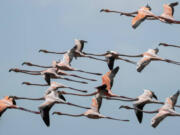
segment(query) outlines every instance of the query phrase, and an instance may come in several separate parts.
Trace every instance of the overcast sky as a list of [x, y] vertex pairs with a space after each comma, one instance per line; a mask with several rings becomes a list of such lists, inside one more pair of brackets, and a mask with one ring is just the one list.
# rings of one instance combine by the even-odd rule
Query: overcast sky
[[[180, 25], [172, 25], [164, 24], [158, 21], [146, 21], [139, 26], [136, 30], [132, 29], [131, 24], [131, 18], [114, 14], [99, 13], [100, 9], [107, 8], [115, 10], [131, 12], [148, 3], [151, 7], [153, 13], [160, 15], [163, 11], [162, 4], [175, 1], [167, 0], [162, 1], [158, 0], [145, 1], [139, 0], [58, 0], [0, 0], [0, 46], [1, 44], [0, 55], [1, 66], [0, 70], [1, 80], [0, 99], [7, 95], [12, 95], [34, 97], [42, 97], [47, 87], [23, 86], [20, 82], [27, 81], [39, 83], [44, 83], [43, 77], [37, 76], [31, 76], [22, 74], [10, 73], [7, 71], [13, 67], [35, 70], [41, 70], [38, 68], [21, 67], [21, 62], [28, 61], [45, 65], [50, 65], [53, 60], [61, 59], [62, 55], [57, 55], [38, 53], [38, 49], [46, 49], [54, 51], [65, 51], [72, 48], [75, 38], [89, 41], [84, 48], [84, 52], [102, 53], [108, 50], [114, 50], [120, 53], [131, 54], [140, 54], [150, 48], [157, 48], [159, 42], [165, 42], [180, 45]], [[121, 122], [106, 120], [93, 120], [85, 118], [74, 118], [63, 116], [51, 116], [51, 125], [48, 129], [43, 122], [40, 116], [16, 110], [8, 110], [0, 119], [0, 135], [7, 135], [13, 134], [22, 135], [40, 134], [47, 135], [51, 133], [54, 135], [65, 134], [82, 134], [86, 135], [99, 134], [107, 135], [112, 134], [138, 134], [155, 135], [173, 133], [179, 132], [180, 117], [169, 117], [162, 122], [156, 129], [152, 128], [150, 124], [151, 119], [154, 115], [149, 115], [145, 114], [143, 120], [142, 124], [139, 124], [133, 111], [123, 110], [119, 110], [118, 107], [123, 104], [132, 105], [131, 103], [104, 100], [100, 111], [102, 114], [123, 119], [129, 119], [131, 122]], [[145, 68], [142, 73], [136, 72], [136, 66], [122, 61], [116, 61], [114, 66], [120, 66], [120, 69], [114, 81], [114, 85], [112, 91], [117, 94], [132, 97], [136, 97], [143, 93], [143, 89], [149, 89], [155, 92], [159, 99], [163, 101], [169, 96], [176, 92], [180, 87], [180, 67], [175, 65], [161, 62], [153, 62]], [[73, 60], [72, 66], [81, 69], [97, 72], [106, 73], [108, 69], [105, 63], [80, 57], [78, 60]], [[86, 85], [57, 80], [59, 82], [77, 88], [86, 89], [90, 92], [95, 91], [94, 87], [101, 84], [101, 77], [73, 72], [80, 75], [91, 78], [96, 78], [98, 82], [90, 82]], [[163, 57], [175, 60], [180, 61], [180, 49], [159, 47], [159, 55]], [[82, 113], [86, 110], [64, 105], [55, 105], [51, 110], [50, 114], [54, 111], [59, 111], [69, 113]], [[85, 106], [90, 106], [92, 97], [81, 97], [65, 96], [68, 101]], [[17, 101], [18, 105], [34, 110], [43, 102], [40, 101]], [[180, 21], [180, 6], [176, 6], [174, 17]], [[154, 110], [160, 107], [159, 105], [148, 105], [143, 109], [148, 110]], [[138, 61], [139, 59], [134, 58], [131, 60]], [[180, 108], [176, 110], [180, 113]], [[62, 89], [69, 91], [68, 89]]]

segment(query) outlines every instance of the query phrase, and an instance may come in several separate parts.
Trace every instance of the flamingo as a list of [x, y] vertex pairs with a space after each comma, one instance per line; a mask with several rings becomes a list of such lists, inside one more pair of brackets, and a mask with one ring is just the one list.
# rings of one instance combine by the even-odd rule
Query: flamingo
[[[69, 71], [74, 71], [86, 73], [96, 75], [103, 75], [101, 73], [97, 73], [89, 72], [82, 70], [71, 67], [72, 66], [68, 63], [71, 61], [67, 62], [66, 63], [63, 59], [63, 61], [58, 62], [60, 61], [54, 61], [52, 62], [52, 66], [45, 66], [34, 64], [33, 64], [30, 62], [23, 62], [22, 66], [23, 65], [32, 66], [44, 68], [57, 68], [58, 71], [60, 69], [62, 73], [62, 70]], [[67, 56], [66, 54], [65, 58]], [[67, 59], [69, 59], [68, 57]]]
[[159, 109], [157, 114], [152, 118], [151, 122], [151, 126], [155, 128], [157, 127], [162, 120], [168, 116], [180, 116], [180, 113], [177, 113], [174, 108], [174, 107], [176, 104], [178, 97], [180, 93], [180, 91], [177, 91], [175, 94], [167, 98], [166, 99], [165, 104]]
[[101, 118], [113, 120], [124, 121], [126, 122], [130, 120], [127, 120], [119, 119], [107, 116], [105, 116], [101, 114], [100, 113], [100, 109], [102, 102], [102, 96], [106, 93], [108, 92], [103, 88], [106, 86], [102, 85], [104, 86], [100, 86], [96, 88], [100, 91], [95, 95], [96, 96], [92, 98], [92, 101], [91, 108], [89, 109], [85, 112], [81, 114], [70, 114], [59, 112], [53, 112], [53, 114], [62, 115], [64, 115], [74, 117], [82, 117], [82, 116], [92, 119], [101, 119]]
[[[143, 107], [147, 104], [153, 103], [157, 103], [157, 99], [157, 97], [153, 91], [145, 89], [143, 93], [144, 94], [142, 94], [136, 98], [138, 100], [134, 101], [133, 106], [133, 107], [137, 109], [134, 110], [139, 123], [143, 122], [142, 121], [143, 116], [143, 112], [138, 110], [143, 110]], [[124, 106], [120, 106], [120, 108], [125, 108]], [[156, 99], [156, 100], [151, 99], [154, 98]]]
[[119, 70], [119, 66], [117, 66], [117, 67], [111, 70], [102, 76], [102, 84], [106, 84], [107, 88], [105, 89], [107, 89], [109, 94], [112, 96], [117, 96], [117, 95], [112, 93], [111, 89], [113, 85], [114, 79], [114, 78]]
[[45, 80], [46, 81], [48, 85], [50, 85], [51, 79], [51, 78], [54, 79], [63, 79], [69, 81], [76, 82], [80, 83], [87, 84], [87, 82], [81, 81], [79, 81], [63, 77], [57, 74], [57, 68], [48, 68], [47, 70], [37, 71], [24, 70], [16, 68], [11, 68], [10, 70], [9, 68], [9, 72], [13, 71], [15, 72], [19, 72], [31, 75], [43, 75]]
[[[82, 51], [84, 47], [85, 43], [86, 43], [88, 42], [84, 40], [80, 40], [76, 39], [74, 41], [75, 46], [69, 51], [73, 52], [73, 54], [76, 60], [78, 56], [79, 57], [85, 57], [97, 60], [104, 61], [106, 60], [96, 58], [94, 57], [85, 55], [84, 51], [83, 53]], [[68, 53], [68, 51], [60, 52], [55, 52], [42, 49], [38, 51], [41, 52], [55, 54], [64, 54]]]
[[137, 55], [129, 55], [119, 54], [117, 55], [128, 57], [142, 57], [142, 58], [137, 64], [137, 71], [140, 72], [152, 61], [163, 61], [168, 63], [177, 64], [175, 65], [180, 65], [180, 62], [172, 61], [174, 60], [167, 59], [160, 57], [157, 55], [159, 51], [159, 49], [157, 48], [153, 49], [149, 49], [145, 52], [143, 54]]
[[172, 2], [174, 3], [166, 4], [163, 5], [164, 11], [160, 17], [162, 17], [161, 20], [166, 23], [174, 23], [178, 22], [177, 20], [176, 22], [173, 16], [174, 14], [174, 7], [178, 5], [178, 2]]
[[[77, 91], [84, 92], [85, 92], [86, 94], [87, 90], [82, 90], [75, 88], [67, 86], [57, 82], [51, 82], [50, 87], [48, 88], [48, 92], [50, 90], [58, 90], [60, 88], [66, 88]], [[41, 86], [49, 86], [48, 84], [38, 84], [27, 82], [22, 82], [22, 84], [28, 85]]]
[[107, 63], [110, 70], [112, 70], [114, 66], [114, 61], [117, 60], [121, 60], [132, 64], [136, 64], [136, 62], [132, 61], [131, 60], [120, 57], [118, 53], [114, 51], [107, 51], [106, 53], [100, 54], [85, 53], [86, 55], [99, 56], [105, 56], [106, 60]]
[[[115, 100], [126, 101], [134, 101], [137, 99], [130, 98], [125, 96], [121, 96], [110, 93], [107, 89], [107, 85], [105, 84], [101, 84], [103, 85], [99, 86], [100, 88], [107, 92], [105, 94], [103, 97], [103, 98], [111, 100]], [[80, 96], [84, 97], [97, 95], [95, 94], [99, 93], [99, 89], [96, 88], [99, 88], [97, 87], [94, 88], [98, 89], [94, 92], [86, 94], [79, 94], [73, 93], [62, 91], [60, 92], [64, 95], [69, 95]]]
[[8, 109], [16, 109], [28, 112], [36, 114], [40, 114], [40, 112], [33, 111], [22, 107], [17, 106], [14, 98], [12, 98], [9, 96], [5, 96], [4, 98], [0, 100], [0, 118], [2, 116], [4, 112]]
[[151, 7], [148, 5], [145, 6], [141, 7], [138, 11], [137, 15], [132, 19], [132, 26], [135, 30], [142, 22], [144, 22], [145, 19], [146, 21], [146, 17], [147, 19], [148, 15], [152, 15], [153, 13], [149, 11], [151, 11]]
[[67, 73], [57, 67], [57, 63], [59, 62], [53, 61], [52, 64], [52, 66], [42, 66], [30, 63], [31, 62], [23, 62], [22, 65], [34, 66], [39, 67], [45, 68], [54, 69], [54, 73], [55, 71], [58, 75], [69, 76], [70, 76], [83, 79], [93, 81], [98, 81], [94, 79], [91, 79], [79, 76], [79, 75]]
[[99, 12], [107, 12], [107, 13], [111, 12], [113, 13], [117, 13], [121, 15], [125, 15], [131, 17], [133, 17], [132, 22], [132, 28], [136, 29], [139, 25], [147, 19], [150, 19], [150, 21], [152, 17], [157, 18], [155, 19], [159, 19], [158, 17], [154, 15], [151, 11], [151, 7], [149, 5], [145, 5], [147, 6], [144, 6], [139, 9], [137, 9], [139, 10], [134, 12], [128, 13], [117, 11], [115, 11], [107, 9], [103, 9]]
[[124, 12], [111, 10], [107, 9], [101, 9], [100, 12], [104, 12], [111, 13], [109, 12], [115, 13], [119, 13], [117, 14], [124, 15], [129, 17], [133, 17], [132, 22], [132, 26], [134, 29], [138, 27], [144, 20], [159, 20], [159, 21], [171, 24], [173, 23], [176, 24], [180, 24], [180, 21], [175, 20], [173, 17], [174, 11], [174, 7], [178, 5], [178, 2], [174, 2], [169, 4], [164, 4], [163, 6], [164, 10], [163, 14], [159, 16], [156, 15], [151, 12], [149, 11], [151, 11], [151, 7], [148, 5], [142, 7], [137, 11], [128, 13]]
[[[145, 111], [135, 107], [124, 106], [120, 106], [120, 108], [131, 109], [133, 109], [139, 112], [150, 113], [148, 114], [158, 113], [152, 118], [151, 122], [151, 126], [155, 128], [157, 127], [162, 120], [168, 116], [180, 116], [180, 113], [177, 113], [174, 108], [176, 105], [177, 99], [180, 93], [179, 89], [176, 93], [171, 96], [167, 98], [166, 99], [162, 107], [156, 110], [152, 111]], [[162, 104], [161, 101], [160, 104]]]
[[81, 106], [68, 102], [67, 103], [65, 98], [60, 91], [48, 91], [50, 92], [46, 93], [44, 97], [38, 98], [30, 98], [24, 97], [10, 96], [17, 100], [23, 99], [24, 100], [45, 100], [44, 103], [39, 106], [40, 113], [43, 120], [46, 125], [47, 126], [49, 127], [50, 125], [49, 112], [51, 108], [52, 108], [54, 104], [66, 104], [72, 106], [78, 107], [81, 108], [88, 109], [90, 108]]
[[169, 47], [173, 47], [180, 48], [180, 46], [168, 44], [166, 43], [159, 43], [159, 46]]

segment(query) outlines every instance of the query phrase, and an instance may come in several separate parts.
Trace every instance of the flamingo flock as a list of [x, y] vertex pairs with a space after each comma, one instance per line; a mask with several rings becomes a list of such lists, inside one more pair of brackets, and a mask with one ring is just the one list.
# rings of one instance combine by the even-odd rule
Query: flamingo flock
[[[143, 113], [152, 114], [156, 114], [152, 118], [150, 123], [153, 128], [155, 128], [168, 116], [180, 116], [180, 113], [176, 112], [175, 107], [180, 108], [180, 105], [176, 105], [180, 91], [180, 89], [173, 94], [167, 97], [164, 102], [158, 100], [157, 95], [153, 91], [145, 89], [143, 93], [135, 98], [122, 95], [119, 95], [112, 91], [112, 88], [114, 83], [114, 79], [120, 70], [119, 66], [114, 67], [115, 60], [119, 60], [134, 65], [137, 72], [142, 73], [149, 64], [153, 61], [164, 62], [180, 66], [180, 62], [166, 58], [161, 57], [158, 55], [159, 49], [155, 48], [148, 49], [147, 51], [140, 54], [124, 54], [111, 50], [109, 50], [100, 54], [96, 54], [89, 52], [82, 51], [88, 42], [84, 40], [74, 39], [74, 46], [69, 50], [60, 52], [56, 51], [51, 51], [43, 49], [40, 49], [39, 52], [48, 54], [52, 54], [63, 55], [63, 58], [60, 60], [54, 60], [48, 65], [34, 64], [31, 62], [23, 62], [21, 66], [28, 66], [41, 68], [41, 70], [28, 70], [24, 69], [14, 68], [9, 69], [9, 72], [21, 73], [29, 75], [38, 76], [43, 76], [44, 82], [43, 84], [30, 82], [21, 82], [25, 85], [30, 86], [48, 87], [42, 96], [43, 97], [21, 97], [16, 95], [12, 95], [6, 96], [0, 100], [0, 117], [9, 109], [15, 109], [39, 115], [42, 119], [46, 126], [50, 127], [50, 117], [62, 116], [77, 117], [86, 117], [90, 119], [105, 119], [118, 121], [125, 122], [129, 122], [130, 120], [126, 118], [116, 118], [112, 116], [107, 116], [100, 113], [101, 108], [103, 100], [108, 100], [108, 102], [115, 99], [115, 101], [132, 103], [132, 106], [122, 105], [118, 108], [121, 109], [134, 110], [138, 122], [142, 124], [143, 118]], [[99, 10], [102, 12], [111, 13], [109, 12], [116, 13], [129, 17], [133, 17], [132, 22], [132, 26], [135, 30], [143, 21], [148, 20], [158, 20], [164, 23], [171, 24], [180, 24], [180, 21], [174, 20], [174, 9], [178, 4], [178, 2], [174, 2], [172, 3], [163, 5], [164, 11], [161, 15], [156, 15], [151, 12], [152, 8], [148, 5], [142, 7], [136, 11], [127, 13], [123, 12], [106, 9]], [[80, 58], [86, 58], [94, 60], [98, 62], [102, 62], [107, 64], [108, 70], [106, 73], [98, 73], [90, 71], [86, 71], [83, 67], [80, 69], [76, 68], [71, 64], [74, 59], [76, 60]], [[59, 105], [57, 104], [61, 104], [79, 108], [87, 110], [79, 114], [66, 113], [58, 111], [58, 110], [51, 113], [51, 108], [55, 105]], [[99, 85], [94, 87], [94, 92], [90, 92], [85, 89], [79, 89], [71, 86], [71, 83], [75, 83], [85, 85], [89, 83], [88, 81], [95, 82], [99, 78], [95, 79], [94, 76], [101, 77], [102, 81]], [[89, 106], [81, 105], [67, 101], [65, 95], [76, 96], [83, 98], [88, 97], [92, 97], [92, 100]], [[16, 105], [17, 100], [31, 100], [35, 102], [43, 101], [37, 108], [35, 111], [21, 106]], [[163, 105], [158, 109], [150, 111], [144, 110], [144, 106], [149, 104], [156, 104]], [[159, 43], [159, 46], [180, 48], [178, 45], [173, 45], [165, 43]], [[78, 75], [78, 71], [79, 72], [93, 76], [93, 78], [88, 78]], [[68, 86], [63, 84], [59, 82], [54, 81], [54, 79], [59, 80], [65, 80], [69, 82]], [[140, 57], [139, 61], [131, 60], [131, 59]], [[68, 91], [70, 90], [74, 91], [74, 93]], [[103, 106], [107, 106], [104, 103]]]

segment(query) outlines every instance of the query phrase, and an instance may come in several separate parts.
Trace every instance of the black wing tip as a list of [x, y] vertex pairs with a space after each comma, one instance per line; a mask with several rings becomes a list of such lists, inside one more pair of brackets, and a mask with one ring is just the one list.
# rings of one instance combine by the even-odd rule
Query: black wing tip
[[45, 110], [47, 111], [43, 110], [40, 106], [39, 108], [41, 116], [41, 117], [43, 120], [46, 126], [49, 127], [50, 125], [50, 119], [49, 114], [49, 110]]
[[142, 117], [138, 117], [137, 115], [138, 121], [141, 125], [142, 121]]

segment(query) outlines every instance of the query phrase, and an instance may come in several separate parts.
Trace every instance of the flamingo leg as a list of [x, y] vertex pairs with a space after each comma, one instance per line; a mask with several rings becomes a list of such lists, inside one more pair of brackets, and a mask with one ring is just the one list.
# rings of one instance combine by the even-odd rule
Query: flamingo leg
[[69, 114], [60, 112], [54, 112], [51, 114], [55, 115], [53, 114], [62, 115], [74, 117], [80, 117], [85, 115], [83, 114], [75, 114], [77, 115], [73, 114]]
[[40, 86], [50, 86], [47, 84], [36, 84], [28, 82], [22, 82], [22, 84], [27, 85]]
[[107, 119], [119, 121], [129, 122], [129, 120], [123, 119], [119, 119], [107, 116], [103, 116], [102, 118]]
[[134, 65], [138, 64], [135, 62], [124, 58], [118, 57], [119, 60], [122, 60], [132, 64], [136, 64]]
[[126, 106], [123, 105], [118, 108], [121, 109], [121, 108], [130, 109], [140, 111], [146, 113], [153, 114], [154, 113], [158, 113], [158, 110], [152, 111], [145, 111], [140, 109], [127, 106]]
[[80, 83], [85, 84], [87, 84], [87, 82], [74, 80], [72, 79], [60, 77], [57, 77], [53, 79], [63, 79], [69, 81]]
[[31, 62], [24, 62], [23, 61], [22, 66], [24, 65], [37, 67], [44, 68], [52, 68], [52, 66], [45, 66], [29, 63]]
[[44, 100], [44, 97], [38, 98], [34, 98], [22, 97], [12, 96], [8, 96], [16, 100]]
[[11, 109], [16, 109], [28, 112], [36, 114], [40, 114], [40, 112], [30, 110], [22, 107], [16, 106], [12, 106], [8, 108]]
[[103, 75], [100, 73], [89, 72], [77, 69], [74, 69], [74, 71], [76, 71], [86, 73], [96, 75]]
[[63, 91], [61, 91], [63, 95], [64, 94], [68, 95], [81, 96], [93, 96], [97, 94], [99, 92], [96, 92], [88, 94], [79, 94], [71, 93]]
[[65, 54], [66, 52], [67, 51], [63, 52], [58, 52], [50, 51], [42, 49], [40, 49], [39, 52], [47, 53], [56, 54]]
[[9, 70], [9, 72], [14, 71], [15, 72], [19, 72], [32, 75], [41, 75], [40, 71], [36, 71], [24, 70], [19, 69], [15, 68], [13, 70], [13, 68]]
[[91, 109], [88, 107], [86, 107], [78, 105], [68, 102], [57, 102], [55, 103], [62, 104], [66, 104], [72, 106], [81, 108], [86, 109]]
[[72, 74], [68, 74], [71, 76], [83, 79], [93, 81], [98, 81], [94, 79], [91, 79], [83, 77], [76, 75]]

